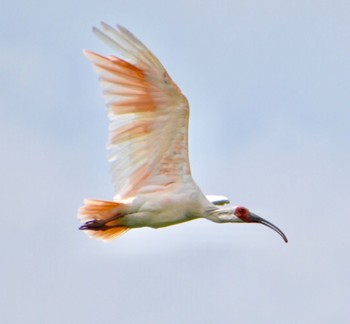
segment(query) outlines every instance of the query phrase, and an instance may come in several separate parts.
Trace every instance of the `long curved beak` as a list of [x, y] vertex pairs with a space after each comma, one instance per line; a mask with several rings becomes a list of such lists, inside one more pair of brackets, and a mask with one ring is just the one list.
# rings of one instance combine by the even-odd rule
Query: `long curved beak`
[[287, 244], [288, 240], [286, 236], [279, 228], [268, 221], [257, 215], [253, 213], [251, 213], [250, 216], [251, 222], [258, 223], [262, 224], [272, 229], [278, 233], [283, 239]]

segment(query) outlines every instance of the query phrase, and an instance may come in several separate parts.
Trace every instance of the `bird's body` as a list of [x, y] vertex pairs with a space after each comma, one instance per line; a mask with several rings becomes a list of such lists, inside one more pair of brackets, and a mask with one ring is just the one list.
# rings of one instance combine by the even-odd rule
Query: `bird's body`
[[116, 192], [113, 201], [85, 200], [85, 205], [79, 209], [79, 218], [86, 223], [80, 228], [86, 230], [95, 238], [110, 240], [132, 228], [146, 227], [159, 228], [176, 224], [199, 218], [206, 218], [215, 222], [257, 222], [262, 223], [276, 230], [287, 241], [285, 235], [275, 226], [250, 212], [244, 207], [220, 207], [228, 202], [226, 197], [205, 196], [192, 178], [188, 154], [188, 131], [189, 109], [188, 101], [179, 88], [172, 80], [160, 62], [137, 38], [120, 25], [115, 29], [103, 23], [104, 32], [94, 28], [96, 35], [122, 55], [125, 60], [115, 56], [105, 57], [89, 51], [84, 51], [99, 75], [109, 113], [110, 124], [109, 149], [109, 159], [112, 163], [112, 174]]
[[167, 189], [160, 192], [154, 191], [140, 195], [133, 199], [128, 208], [128, 212], [122, 221], [122, 224], [131, 228], [148, 226], [154, 228], [160, 228], [184, 222], [198, 218], [203, 217], [211, 207], [211, 205], [190, 177], [189, 176], [187, 181], [172, 185]]

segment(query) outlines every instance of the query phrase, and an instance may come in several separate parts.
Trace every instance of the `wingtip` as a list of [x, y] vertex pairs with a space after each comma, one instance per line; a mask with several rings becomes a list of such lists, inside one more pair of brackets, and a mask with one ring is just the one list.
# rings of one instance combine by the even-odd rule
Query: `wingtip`
[[127, 29], [121, 25], [119, 24], [116, 25], [116, 26], [119, 31], [130, 34], [131, 32]]
[[100, 29], [96, 28], [98, 27], [93, 26], [92, 28], [92, 32], [96, 35], [99, 35], [97, 34], [101, 33]]
[[100, 23], [104, 31], [107, 31], [114, 30], [114, 28], [105, 22], [103, 21], [100, 22]]
[[96, 54], [93, 52], [89, 50], [83, 49], [82, 52], [85, 57], [90, 61], [94, 61], [95, 57], [96, 59]]

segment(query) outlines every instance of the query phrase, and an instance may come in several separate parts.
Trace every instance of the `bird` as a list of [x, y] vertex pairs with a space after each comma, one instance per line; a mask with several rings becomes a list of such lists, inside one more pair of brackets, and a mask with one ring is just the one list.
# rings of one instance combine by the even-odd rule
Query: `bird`
[[114, 28], [102, 21], [101, 28], [93, 28], [93, 33], [117, 54], [106, 56], [87, 50], [82, 51], [98, 74], [108, 112], [109, 124], [108, 159], [111, 163], [111, 170], [115, 194], [112, 200], [85, 199], [83, 206], [79, 208], [78, 217], [82, 224], [79, 229], [85, 231], [90, 237], [106, 241], [113, 240], [131, 229], [146, 227], [157, 229], [197, 219], [206, 219], [216, 223], [257, 223], [262, 224], [276, 231], [287, 244], [287, 236], [276, 226], [242, 206], [230, 206], [230, 201], [224, 196], [205, 195], [193, 179], [189, 160], [188, 145], [189, 102], [155, 55], [137, 38], [125, 28], [119, 25]]

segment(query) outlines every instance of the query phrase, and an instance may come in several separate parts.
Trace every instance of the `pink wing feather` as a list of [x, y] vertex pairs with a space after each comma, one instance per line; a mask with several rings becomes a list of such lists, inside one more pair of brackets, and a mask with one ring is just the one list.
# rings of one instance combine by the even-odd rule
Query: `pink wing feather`
[[115, 29], [103, 23], [103, 32], [95, 28], [94, 32], [105, 42], [123, 56], [125, 60], [114, 56], [105, 57], [89, 51], [85, 51], [85, 55], [94, 65], [95, 69], [99, 75], [109, 113], [110, 125], [110, 131], [108, 147], [109, 151], [109, 159], [112, 163], [112, 174], [116, 192], [115, 199], [123, 199], [135, 196], [141, 191], [153, 190], [160, 190], [169, 184], [181, 181], [182, 176], [191, 174], [188, 156], [188, 129], [189, 109], [188, 102], [159, 61], [139, 40], [123, 27], [119, 26]]

